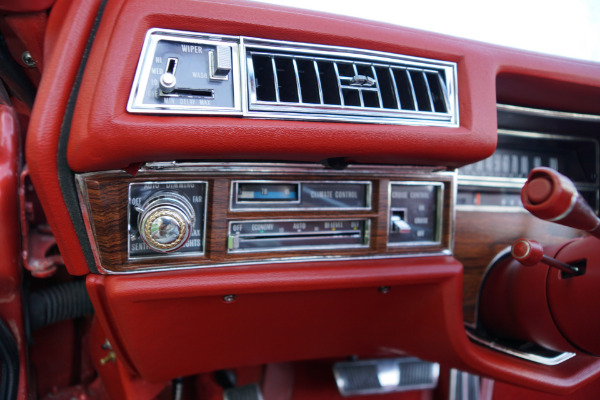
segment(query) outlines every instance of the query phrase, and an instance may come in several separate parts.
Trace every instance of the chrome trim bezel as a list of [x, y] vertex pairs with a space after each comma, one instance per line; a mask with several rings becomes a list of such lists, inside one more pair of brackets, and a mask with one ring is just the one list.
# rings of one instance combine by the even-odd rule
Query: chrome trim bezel
[[239, 250], [234, 250], [227, 248], [227, 254], [237, 254], [275, 252], [288, 252], [310, 250], [341, 250], [346, 249], [369, 248], [371, 240], [370, 234], [371, 232], [371, 218], [316, 218], [306, 219], [285, 218], [281, 219], [232, 220], [228, 222], [227, 239], [231, 238], [231, 228], [232, 224], [241, 223], [262, 223], [285, 222], [337, 222], [360, 221], [365, 223], [364, 231], [360, 233], [363, 243], [359, 245], [354, 244], [350, 245], [346, 244], [336, 245], [315, 245], [293, 246], [282, 246], [274, 248], [245, 249]]
[[[392, 64], [400, 69], [435, 70], [443, 70], [446, 78], [445, 89], [447, 113], [376, 108], [371, 109], [359, 106], [343, 106], [307, 103], [284, 103], [260, 101], [256, 100], [256, 90], [249, 84], [247, 88], [244, 116], [271, 119], [317, 120], [364, 123], [459, 127], [457, 68], [457, 63], [416, 57], [365, 49], [274, 40], [246, 37], [241, 37], [241, 64], [246, 66], [243, 81], [254, 82], [252, 64], [246, 61], [254, 49], [263, 52], [293, 52], [314, 59], [363, 62], [372, 66], [388, 67]], [[322, 88], [319, 97], [322, 99]]]
[[[390, 181], [388, 185], [388, 203], [387, 205], [388, 215], [386, 223], [386, 228], [387, 232], [386, 241], [387, 247], [397, 248], [421, 246], [438, 246], [442, 244], [443, 218], [444, 196], [444, 183], [437, 181]], [[390, 243], [390, 236], [391, 210], [397, 208], [392, 206], [392, 186], [397, 186], [434, 186], [438, 187], [437, 193], [435, 223], [435, 241], [417, 241]]]
[[[353, 180], [349, 181], [339, 180], [313, 180], [315, 181], [303, 180], [246, 180], [239, 179], [231, 181], [229, 201], [229, 211], [234, 212], [249, 212], [272, 211], [368, 211], [372, 210], [372, 181], [361, 181]], [[364, 184], [367, 186], [366, 193], [366, 207], [300, 207], [302, 199], [302, 183], [319, 183]], [[237, 197], [237, 188], [239, 183], [253, 183], [298, 184], [298, 200], [293, 202], [285, 202], [281, 201], [275, 202], [240, 202]], [[234, 199], [236, 204], [263, 204], [268, 205], [265, 207], [242, 207], [234, 208]], [[273, 204], [295, 204], [298, 206], [286, 207], [267, 207]]]
[[[457, 75], [457, 63], [356, 48], [264, 39], [250, 37], [225, 35], [157, 28], [152, 28], [147, 31], [138, 62], [126, 109], [129, 113], [187, 115], [224, 115], [263, 119], [299, 120], [427, 126], [438, 126], [455, 128], [460, 126]], [[415, 69], [444, 73], [445, 83], [441, 78], [447, 112], [424, 111], [376, 108], [368, 108], [360, 106], [339, 106], [322, 104], [265, 102], [256, 100], [256, 89], [252, 84], [254, 80], [248, 78], [254, 75], [252, 64], [247, 62], [247, 58], [251, 56], [249, 48], [265, 51], [291, 51], [297, 53], [303, 53], [313, 58], [330, 57], [339, 57], [346, 61], [353, 60], [375, 66], [394, 66], [401, 69]], [[159, 40], [183, 41], [196, 44], [225, 45], [232, 48], [232, 70], [234, 101], [234, 107], [169, 105], [145, 104], [142, 99], [147, 87], [155, 49]], [[321, 83], [318, 79], [319, 99], [323, 99]]]
[[570, 119], [595, 122], [600, 122], [600, 115], [582, 113], [559, 111], [533, 108], [497, 103], [497, 109], [501, 111], [521, 113], [524, 114], [528, 114], [540, 117], [551, 117], [563, 119]]
[[[151, 28], [146, 33], [135, 74], [126, 109], [129, 113], [156, 114], [202, 114], [242, 116], [242, 103], [240, 75], [234, 71], [240, 71], [239, 60], [239, 38], [234, 36], [200, 33], [158, 28]], [[150, 72], [157, 44], [162, 40], [166, 40], [178, 42], [183, 42], [200, 45], [227, 46], [231, 48], [232, 54], [232, 67], [233, 93], [234, 103], [233, 107], [203, 106], [178, 105], [172, 104], [167, 105], [149, 104], [144, 103], [143, 99], [150, 77]]]
[[[188, 180], [183, 179], [175, 181], [155, 181], [157, 180], [129, 182], [128, 187], [127, 221], [127, 261], [141, 261], [156, 258], [164, 259], [175, 258], [184, 258], [204, 256], [206, 249], [206, 221], [209, 185], [208, 181], [202, 180]], [[156, 251], [153, 254], [137, 256], [131, 256], [131, 237], [132, 233], [131, 220], [131, 186], [134, 184], [179, 184], [184, 183], [204, 184], [204, 191], [203, 195], [204, 201], [203, 208], [203, 221], [201, 222], [202, 230], [202, 251], [179, 253], [175, 251], [169, 253], [165, 253]], [[149, 246], [152, 251], [153, 249]]]

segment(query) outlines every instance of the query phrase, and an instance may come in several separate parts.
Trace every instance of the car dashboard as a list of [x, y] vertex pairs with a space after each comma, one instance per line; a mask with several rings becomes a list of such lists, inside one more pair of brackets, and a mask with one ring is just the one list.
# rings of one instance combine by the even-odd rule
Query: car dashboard
[[[380, 393], [398, 400], [415, 393], [432, 398], [457, 398], [468, 379], [495, 380], [498, 399], [520, 389], [528, 393], [588, 396], [597, 386], [600, 364], [597, 357], [577, 347], [499, 341], [480, 327], [488, 309], [480, 306], [481, 289], [492, 268], [517, 238], [533, 238], [549, 248], [589, 238], [585, 231], [538, 219], [524, 209], [521, 190], [533, 168], [548, 167], [569, 178], [596, 215], [599, 209], [600, 67], [594, 63], [564, 59], [367, 21], [252, 2], [116, 0], [69, 3], [57, 0], [48, 17], [44, 67], [28, 129], [25, 147], [28, 175], [64, 262], [63, 279], [84, 281], [94, 312], [82, 328], [93, 368], [108, 398], [164, 398], [165, 388], [189, 388], [191, 383], [208, 398], [241, 398], [242, 393], [211, 379], [237, 373], [239, 381], [260, 382], [251, 390], [264, 398], [317, 398], [322, 389], [307, 390], [321, 380], [301, 371], [334, 366], [330, 384], [345, 396]], [[348, 387], [360, 368], [390, 366], [394, 368], [427, 368], [424, 383], [383, 385]], [[295, 368], [296, 386], [273, 394], [270, 381], [292, 386], [289, 368]], [[29, 266], [37, 280], [57, 273], [49, 267]], [[586, 271], [594, 270], [588, 257]]]

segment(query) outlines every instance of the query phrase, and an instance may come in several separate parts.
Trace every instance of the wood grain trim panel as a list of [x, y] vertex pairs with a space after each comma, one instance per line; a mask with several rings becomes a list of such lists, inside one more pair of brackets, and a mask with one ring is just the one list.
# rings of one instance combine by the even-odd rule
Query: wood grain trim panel
[[[98, 267], [109, 273], [116, 273], [158, 269], [186, 267], [203, 267], [227, 264], [238, 264], [291, 259], [296, 260], [309, 257], [338, 258], [368, 257], [421, 254], [426, 253], [437, 254], [451, 249], [453, 229], [453, 213], [455, 176], [451, 173], [408, 173], [404, 170], [385, 169], [368, 175], [342, 171], [333, 173], [329, 170], [322, 173], [312, 171], [304, 173], [298, 172], [278, 173], [266, 167], [262, 172], [255, 169], [227, 174], [218, 171], [178, 172], [150, 171], [134, 176], [122, 171], [78, 175], [82, 204], [88, 211], [89, 222], [95, 237]], [[161, 257], [131, 260], [127, 256], [127, 225], [128, 185], [133, 182], [160, 181], [201, 180], [208, 182], [205, 242], [205, 255], [187, 256], [172, 255], [168, 258]], [[228, 222], [233, 220], [286, 219], [299, 219], [369, 219], [371, 223], [370, 243], [367, 248], [296, 250], [281, 252], [237, 253], [227, 253], [227, 234]], [[372, 185], [372, 210], [339, 211], [333, 210], [263, 211], [229, 211], [231, 181], [253, 179], [297, 181], [369, 181]], [[389, 213], [388, 192], [390, 181], [405, 181], [442, 182], [444, 186], [444, 201], [441, 243], [437, 245], [425, 245], [401, 247], [387, 247], [388, 217]]]

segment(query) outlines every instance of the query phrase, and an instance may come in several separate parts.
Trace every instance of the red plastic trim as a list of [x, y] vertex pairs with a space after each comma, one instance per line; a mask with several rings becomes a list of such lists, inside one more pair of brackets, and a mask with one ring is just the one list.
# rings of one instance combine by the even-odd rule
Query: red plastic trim
[[[466, 337], [460, 303], [462, 288], [462, 266], [450, 256], [409, 259], [288, 264], [283, 269], [282, 264], [169, 272], [127, 276], [89, 276], [88, 285], [97, 315], [111, 333], [109, 337], [119, 356], [130, 360], [142, 377], [154, 382], [182, 375], [218, 368], [349, 354], [376, 355], [404, 352], [451, 366], [546, 391], [569, 393], [600, 376], [600, 359], [588, 356], [577, 356], [558, 366], [543, 366], [509, 356], [474, 344]], [[223, 302], [223, 295], [237, 294], [236, 302]], [[380, 293], [377, 288], [383, 285], [392, 287], [387, 294]]]

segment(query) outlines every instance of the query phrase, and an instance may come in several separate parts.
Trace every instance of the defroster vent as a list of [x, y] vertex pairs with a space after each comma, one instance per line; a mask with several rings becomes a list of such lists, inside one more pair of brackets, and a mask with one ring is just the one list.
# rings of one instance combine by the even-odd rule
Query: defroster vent
[[451, 63], [403, 57], [385, 53], [371, 52], [354, 49], [337, 48], [246, 39], [245, 49], [248, 85], [248, 110], [264, 117], [282, 118], [350, 120], [354, 122], [404, 123], [426, 125], [458, 126], [456, 89], [456, 65]]

